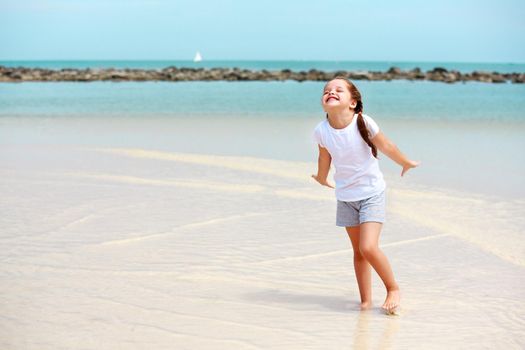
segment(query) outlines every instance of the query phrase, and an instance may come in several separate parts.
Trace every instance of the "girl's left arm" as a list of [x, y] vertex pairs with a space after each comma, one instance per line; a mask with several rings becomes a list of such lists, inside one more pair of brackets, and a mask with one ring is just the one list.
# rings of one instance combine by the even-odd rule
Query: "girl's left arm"
[[410, 169], [418, 166], [421, 162], [408, 159], [399, 149], [396, 145], [385, 136], [382, 131], [379, 131], [374, 137], [370, 139], [372, 143], [376, 146], [379, 151], [386, 155], [402, 167], [401, 177]]

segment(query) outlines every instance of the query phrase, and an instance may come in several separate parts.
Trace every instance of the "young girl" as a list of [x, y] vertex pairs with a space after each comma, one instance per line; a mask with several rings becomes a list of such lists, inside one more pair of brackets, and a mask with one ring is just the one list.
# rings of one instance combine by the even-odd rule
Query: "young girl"
[[374, 120], [363, 113], [363, 104], [360, 93], [353, 83], [344, 77], [337, 76], [325, 85], [321, 101], [324, 110], [327, 114], [327, 118], [318, 124], [314, 132], [314, 137], [318, 144], [319, 153], [317, 174], [311, 176], [322, 185], [334, 188], [326, 179], [332, 162], [336, 171], [334, 175], [335, 184], [335, 193], [337, 200], [336, 225], [344, 227], [350, 238], [354, 253], [354, 266], [361, 299], [361, 310], [371, 308], [371, 265], [378, 274], [386, 287], [387, 295], [382, 307], [388, 313], [395, 313], [400, 303], [400, 291], [387, 258], [378, 246], [379, 235], [385, 218], [385, 191], [386, 185], [378, 165], [377, 149], [386, 155], [402, 167], [401, 177], [410, 169], [416, 167], [420, 162], [409, 160], [400, 152], [396, 145], [386, 138]]

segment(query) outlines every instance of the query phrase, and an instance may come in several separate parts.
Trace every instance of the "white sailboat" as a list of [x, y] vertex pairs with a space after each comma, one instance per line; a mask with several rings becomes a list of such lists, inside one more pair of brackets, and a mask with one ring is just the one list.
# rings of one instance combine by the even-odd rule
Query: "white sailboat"
[[202, 57], [199, 51], [197, 51], [193, 60], [194, 62], [198, 62], [202, 61]]

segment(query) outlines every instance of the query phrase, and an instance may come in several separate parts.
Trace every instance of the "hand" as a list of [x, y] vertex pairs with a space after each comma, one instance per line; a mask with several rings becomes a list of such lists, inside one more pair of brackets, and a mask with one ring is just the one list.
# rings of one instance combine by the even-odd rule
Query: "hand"
[[312, 178], [313, 178], [319, 183], [324, 186], [330, 187], [331, 188], [335, 188], [335, 187], [326, 181], [326, 179], [323, 181], [320, 180], [318, 176], [313, 174], [312, 176], [311, 174]]
[[413, 161], [409, 160], [403, 167], [401, 174], [402, 177], [409, 169], [414, 168], [421, 164], [421, 162], [419, 161]]

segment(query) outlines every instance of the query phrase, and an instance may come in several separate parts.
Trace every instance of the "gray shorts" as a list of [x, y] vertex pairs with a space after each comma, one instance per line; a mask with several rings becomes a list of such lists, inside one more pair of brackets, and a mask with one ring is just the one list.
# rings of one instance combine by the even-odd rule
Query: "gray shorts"
[[381, 193], [365, 199], [357, 201], [348, 201], [348, 202], [337, 200], [336, 226], [347, 227], [358, 226], [364, 222], [377, 222], [384, 223], [386, 218], [385, 208], [386, 204], [385, 191], [384, 189]]

